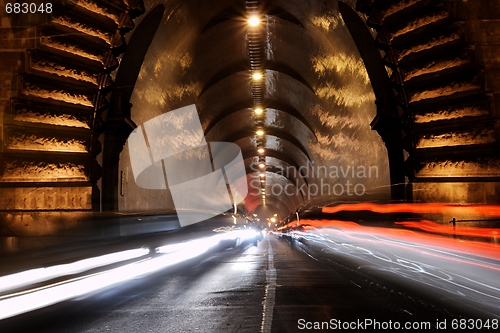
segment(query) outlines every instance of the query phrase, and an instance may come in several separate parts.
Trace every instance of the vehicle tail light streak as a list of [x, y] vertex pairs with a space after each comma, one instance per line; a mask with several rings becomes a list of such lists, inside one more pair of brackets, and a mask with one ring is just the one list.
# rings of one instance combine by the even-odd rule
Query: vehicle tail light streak
[[455, 228], [451, 229], [449, 225], [445, 225], [426, 220], [420, 221], [409, 221], [395, 222], [396, 225], [400, 225], [408, 228], [417, 229], [431, 233], [446, 234], [457, 236], [473, 237], [480, 238], [488, 238], [496, 242], [500, 241], [500, 229], [496, 228], [485, 228], [469, 227]]
[[358, 211], [365, 210], [377, 213], [418, 213], [422, 214], [429, 213], [467, 215], [475, 215], [500, 217], [500, 206], [494, 205], [456, 205], [437, 203], [420, 203], [384, 204], [378, 204], [366, 202], [367, 203], [346, 204], [342, 204], [330, 207], [328, 206], [322, 208], [322, 213], [335, 213], [343, 211]]
[[392, 287], [428, 300], [445, 308], [477, 318], [500, 318], [500, 246], [492, 243], [463, 240], [444, 236], [394, 228], [363, 226], [353, 222], [326, 220], [300, 220], [308, 228], [296, 227], [291, 233], [292, 237], [305, 244], [304, 251], [311, 251], [312, 255], [329, 257], [329, 259], [351, 268], [378, 281], [383, 281]]

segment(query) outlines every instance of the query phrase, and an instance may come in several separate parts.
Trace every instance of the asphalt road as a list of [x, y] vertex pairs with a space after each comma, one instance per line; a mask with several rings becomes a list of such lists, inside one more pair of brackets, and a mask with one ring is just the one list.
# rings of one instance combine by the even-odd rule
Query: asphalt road
[[[319, 332], [332, 330], [332, 324], [370, 319], [382, 321], [404, 321], [404, 306], [384, 299], [385, 295], [377, 295], [369, 292], [344, 274], [339, 274], [333, 266], [327, 265], [286, 241], [270, 235], [256, 246], [242, 247], [205, 255], [166, 269], [151, 276], [139, 278], [108, 290], [104, 290], [83, 299], [68, 301], [3, 323], [9, 326], [0, 326], [1, 332], [70, 332], [74, 333], [93, 332], [118, 332], [122, 333], [151, 332], [299, 332], [310, 331]], [[327, 321], [329, 326], [321, 329], [307, 330]]]

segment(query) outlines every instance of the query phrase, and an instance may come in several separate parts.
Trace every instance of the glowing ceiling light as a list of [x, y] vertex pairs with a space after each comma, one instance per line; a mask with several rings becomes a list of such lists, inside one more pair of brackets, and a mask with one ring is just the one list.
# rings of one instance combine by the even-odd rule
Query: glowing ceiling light
[[255, 114], [257, 114], [258, 115], [263, 113], [263, 109], [261, 108], [258, 108], [254, 109]]
[[266, 180], [261, 180], [261, 183], [264, 183], [265, 181]]
[[264, 133], [264, 131], [262, 130], [257, 130], [256, 133], [257, 135], [262, 136]]
[[252, 77], [254, 80], [261, 80], [262, 78], [262, 74], [258, 72], [257, 72], [253, 74]]
[[259, 166], [260, 168], [264, 168], [265, 166], [265, 164], [264, 163], [260, 163]]
[[266, 174], [262, 173], [261, 172], [260, 177], [265, 177], [265, 175]]
[[260, 147], [257, 151], [259, 152], [257, 153], [264, 153], [265, 151], [265, 149], [261, 148]]
[[260, 20], [257, 16], [253, 16], [249, 18], [247, 22], [248, 22], [248, 24], [252, 26], [256, 26], [260, 24]]

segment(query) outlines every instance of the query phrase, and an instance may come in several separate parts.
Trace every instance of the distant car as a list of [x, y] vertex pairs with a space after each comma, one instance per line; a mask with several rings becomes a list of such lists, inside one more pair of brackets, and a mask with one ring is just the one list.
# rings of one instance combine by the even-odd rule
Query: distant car
[[246, 228], [237, 228], [227, 231], [227, 237], [221, 240], [221, 243], [226, 247], [238, 247], [243, 244], [252, 244], [256, 246], [259, 241], [263, 239], [263, 235], [261, 229], [256, 227], [252, 227]]
[[263, 234], [262, 230], [258, 229], [256, 229], [257, 233], [254, 238], [253, 243], [256, 247], [258, 243], [258, 242], [262, 240], [263, 238]]

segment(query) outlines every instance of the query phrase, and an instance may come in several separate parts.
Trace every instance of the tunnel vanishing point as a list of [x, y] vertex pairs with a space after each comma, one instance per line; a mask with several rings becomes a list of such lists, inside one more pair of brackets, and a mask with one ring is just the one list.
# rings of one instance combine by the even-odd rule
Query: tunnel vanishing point
[[499, 116], [500, 112], [500, 7], [497, 0], [231, 0], [209, 1], [181, 0], [63, 0], [54, 4], [52, 13], [16, 14], [2, 12], [0, 58], [0, 236], [34, 236], [78, 233], [89, 228], [89, 218], [102, 213], [150, 213], [174, 209], [169, 190], [143, 190], [134, 183], [127, 144], [128, 135], [141, 124], [168, 111], [195, 104], [207, 141], [235, 142], [242, 150], [249, 192], [239, 210], [248, 215], [266, 204], [283, 218], [315, 198], [328, 203], [358, 201], [470, 204], [500, 204]]

